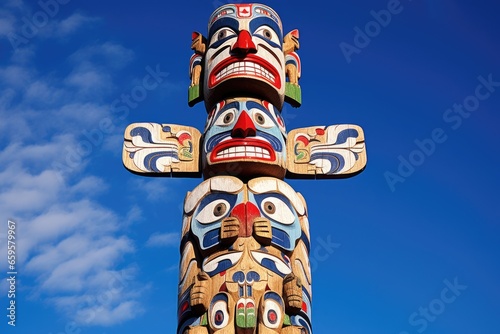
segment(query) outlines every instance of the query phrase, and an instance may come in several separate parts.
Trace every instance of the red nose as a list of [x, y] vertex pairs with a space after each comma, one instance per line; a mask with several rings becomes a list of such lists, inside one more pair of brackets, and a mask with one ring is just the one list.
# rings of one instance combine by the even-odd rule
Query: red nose
[[254, 124], [252, 120], [249, 116], [246, 111], [243, 111], [239, 117], [236, 123], [233, 128], [231, 135], [234, 138], [245, 138], [251, 136], [255, 136], [256, 134], [256, 129]]
[[256, 53], [257, 51], [256, 47], [252, 40], [252, 38], [250, 34], [247, 30], [242, 30], [239, 34], [236, 42], [232, 47], [232, 51], [237, 53], [244, 54], [252, 53]]
[[240, 225], [240, 230], [239, 237], [248, 237], [252, 235], [253, 229], [253, 220], [258, 217], [260, 217], [260, 212], [258, 208], [254, 204], [250, 202], [245, 202], [247, 203], [242, 203], [235, 206], [231, 212], [231, 216], [239, 219]]

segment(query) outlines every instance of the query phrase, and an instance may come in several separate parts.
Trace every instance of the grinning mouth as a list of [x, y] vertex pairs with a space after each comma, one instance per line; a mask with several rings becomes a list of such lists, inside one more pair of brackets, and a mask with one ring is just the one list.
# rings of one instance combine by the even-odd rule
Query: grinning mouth
[[223, 81], [235, 77], [239, 77], [243, 76], [248, 77], [254, 77], [262, 79], [270, 83], [280, 90], [281, 84], [279, 74], [275, 68], [268, 62], [260, 58], [251, 55], [241, 59], [242, 58], [231, 57], [221, 62], [211, 73], [209, 83], [209, 88], [211, 88]]
[[270, 152], [267, 150], [259, 147], [249, 146], [239, 146], [237, 147], [233, 147], [217, 152], [217, 158], [223, 158], [246, 157], [252, 157], [263, 158], [270, 159]]
[[216, 83], [232, 75], [237, 75], [241, 74], [259, 76], [263, 77], [269, 81], [273, 83], [276, 77], [263, 67], [256, 63], [248, 61], [243, 61], [237, 62], [231, 64], [217, 73], [216, 73], [215, 77]]
[[275, 153], [270, 143], [262, 140], [254, 139], [237, 139], [233, 140], [226, 140], [215, 146], [210, 156], [210, 160], [213, 162], [221, 161], [247, 159], [253, 159], [265, 161], [274, 161], [276, 157]]

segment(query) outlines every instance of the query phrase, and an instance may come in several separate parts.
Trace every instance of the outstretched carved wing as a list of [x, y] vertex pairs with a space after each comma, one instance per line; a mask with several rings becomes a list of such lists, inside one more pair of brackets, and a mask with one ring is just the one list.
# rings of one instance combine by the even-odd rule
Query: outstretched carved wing
[[364, 138], [364, 134], [362, 128], [356, 125], [346, 124], [341, 125], [317, 126], [297, 129], [289, 132], [287, 139], [287, 167], [290, 178], [312, 177], [325, 178], [339, 178], [352, 176], [362, 171], [366, 165], [367, 159]]
[[199, 151], [201, 134], [196, 128], [170, 124], [144, 123], [133, 123], [126, 128], [124, 138], [124, 142], [122, 158], [124, 166], [132, 172], [153, 176], [176, 176], [176, 174], [185, 176], [185, 173], [193, 173], [193, 176], [199, 176], [200, 172], [199, 161], [200, 149]]

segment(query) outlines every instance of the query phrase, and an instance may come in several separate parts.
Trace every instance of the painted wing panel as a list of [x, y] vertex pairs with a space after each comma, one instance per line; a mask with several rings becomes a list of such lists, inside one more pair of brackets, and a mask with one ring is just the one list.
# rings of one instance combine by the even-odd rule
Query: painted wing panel
[[144, 123], [133, 123], [126, 128], [124, 136], [124, 141], [122, 159], [124, 166], [129, 170], [136, 173], [154, 176], [185, 176], [186, 173], [195, 176], [200, 176], [199, 158], [201, 133], [196, 128], [185, 126], [170, 124]]
[[365, 168], [367, 159], [363, 129], [357, 125], [345, 124], [340, 125], [322, 126], [315, 126], [297, 129], [290, 131], [287, 138], [287, 168], [288, 172], [287, 177], [294, 178], [341, 178], [353, 176], [359, 173]]

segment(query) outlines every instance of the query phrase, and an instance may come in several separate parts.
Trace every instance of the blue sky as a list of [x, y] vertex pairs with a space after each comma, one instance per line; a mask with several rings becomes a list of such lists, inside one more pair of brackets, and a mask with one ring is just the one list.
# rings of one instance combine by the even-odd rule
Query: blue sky
[[[293, 180], [287, 181], [307, 199], [312, 236], [313, 294], [313, 324], [315, 333], [369, 334], [460, 333], [499, 334], [500, 282], [500, 215], [498, 190], [500, 81], [498, 4], [492, 1], [424, 0], [334, 2], [265, 1], [281, 15], [285, 30], [300, 29], [303, 107], [296, 109], [286, 105], [282, 112], [289, 129], [308, 126], [353, 123], [364, 127], [368, 153], [367, 170], [354, 178], [338, 180]], [[55, 334], [174, 333], [176, 325], [178, 247], [183, 197], [202, 179], [167, 179], [138, 177], [126, 171], [121, 164], [121, 149], [124, 127], [133, 122], [174, 123], [203, 128], [206, 114], [202, 105], [187, 107], [188, 71], [191, 31], [205, 33], [209, 14], [224, 1], [94, 1], [60, 0], [48, 8], [35, 1], [0, 0], [0, 253], [6, 254], [7, 220], [17, 223], [17, 253], [16, 328], [7, 325], [8, 283], [2, 279], [0, 289], [2, 333]], [[142, 96], [137, 95], [146, 76], [156, 72], [156, 84]], [[6, 255], [1, 255], [0, 276], [7, 276]]]

